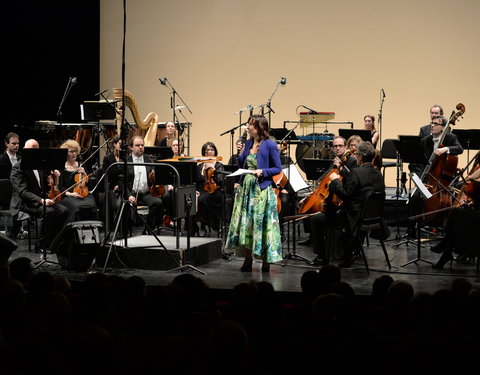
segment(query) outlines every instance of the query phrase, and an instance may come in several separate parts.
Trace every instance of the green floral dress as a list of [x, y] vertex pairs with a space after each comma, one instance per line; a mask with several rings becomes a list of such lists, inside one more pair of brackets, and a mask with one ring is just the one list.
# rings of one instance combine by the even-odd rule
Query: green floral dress
[[[255, 176], [247, 174], [236, 192], [229, 230], [226, 243], [226, 247], [233, 250], [237, 256], [244, 256], [246, 249], [252, 249], [252, 257], [261, 258], [269, 263], [273, 263], [283, 259], [278, 213], [276, 205], [276, 197], [271, 184], [262, 191]], [[249, 154], [246, 160], [247, 169], [253, 170], [257, 169], [257, 154]]]

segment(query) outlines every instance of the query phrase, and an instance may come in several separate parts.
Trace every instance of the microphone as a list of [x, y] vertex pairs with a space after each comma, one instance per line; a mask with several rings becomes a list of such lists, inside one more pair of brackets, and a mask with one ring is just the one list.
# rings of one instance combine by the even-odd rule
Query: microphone
[[317, 113], [318, 112], [306, 106], [302, 105], [301, 106], [313, 113]]
[[286, 77], [281, 77], [280, 79], [280, 83], [283, 87], [285, 85], [287, 81]]
[[73, 85], [77, 83], [77, 77], [71, 77], [70, 80], [71, 80], [71, 84]]
[[381, 89], [383, 97], [386, 98], [385, 92], [383, 88]]
[[184, 106], [176, 106], [175, 109], [176, 110], [182, 109], [187, 107]]
[[163, 79], [161, 78], [159, 78], [159, 80], [162, 85], [166, 85], [167, 80], [168, 79], [164, 77]]
[[109, 90], [107, 89], [104, 90], [93, 95], [95, 96], [99, 96], [103, 94]]

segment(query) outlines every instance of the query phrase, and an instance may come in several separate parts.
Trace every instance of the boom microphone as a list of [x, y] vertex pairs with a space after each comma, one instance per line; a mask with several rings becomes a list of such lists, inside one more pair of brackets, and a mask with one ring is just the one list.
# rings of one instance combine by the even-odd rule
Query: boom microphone
[[167, 80], [168, 79], [164, 77], [163, 79], [161, 78], [159, 78], [159, 80], [162, 85], [166, 85]]
[[283, 87], [286, 83], [287, 82], [286, 77], [281, 77], [280, 82], [280, 83]]

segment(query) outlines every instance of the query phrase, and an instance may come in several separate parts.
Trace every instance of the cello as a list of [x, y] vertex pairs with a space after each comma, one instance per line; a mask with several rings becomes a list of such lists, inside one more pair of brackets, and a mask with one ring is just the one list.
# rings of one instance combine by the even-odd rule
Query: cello
[[[446, 207], [452, 206], [453, 202], [453, 195], [448, 188], [456, 175], [458, 162], [458, 156], [445, 153], [440, 155], [436, 155], [434, 150], [429, 158], [427, 166], [422, 174], [421, 180], [433, 196], [424, 201], [424, 212], [427, 213], [436, 211]], [[465, 106], [461, 103], [456, 105], [457, 112], [453, 112], [438, 141], [438, 147], [444, 147], [443, 143], [446, 135], [449, 131], [451, 125], [455, 125], [456, 121], [465, 111]], [[432, 214], [427, 216], [429, 221], [438, 221], [445, 218]]]
[[[342, 201], [337, 196], [329, 193], [330, 175], [337, 172], [337, 167], [333, 164], [320, 178], [317, 182], [318, 182], [316, 190], [312, 194], [307, 197], [298, 210], [299, 214], [318, 213], [316, 212], [326, 213], [331, 209], [341, 207]], [[345, 169], [348, 167], [344, 164], [352, 151], [348, 150], [341, 156], [341, 163]], [[341, 175], [339, 179], [342, 179]]]

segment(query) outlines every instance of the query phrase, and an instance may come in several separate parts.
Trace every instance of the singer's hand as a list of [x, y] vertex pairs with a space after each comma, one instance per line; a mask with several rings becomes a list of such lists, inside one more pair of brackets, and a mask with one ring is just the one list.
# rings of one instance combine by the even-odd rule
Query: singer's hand
[[258, 169], [254, 171], [253, 174], [254, 176], [258, 177], [262, 176], [263, 172], [262, 169]]

